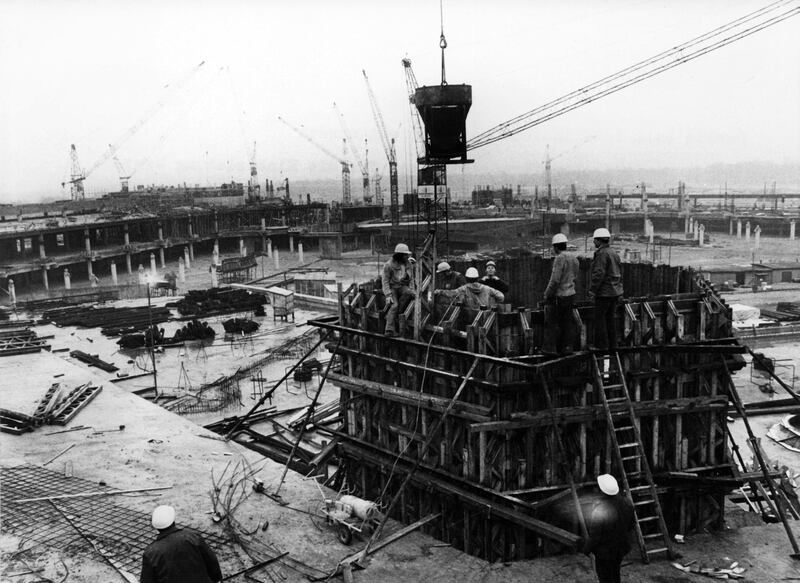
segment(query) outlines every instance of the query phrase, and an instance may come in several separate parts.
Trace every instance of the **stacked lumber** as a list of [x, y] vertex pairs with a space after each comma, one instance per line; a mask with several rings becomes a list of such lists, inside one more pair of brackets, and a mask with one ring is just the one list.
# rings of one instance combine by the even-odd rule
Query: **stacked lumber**
[[0, 356], [7, 356], [19, 354], [24, 354], [36, 352], [40, 352], [43, 348], [49, 350], [50, 346], [44, 338], [40, 338], [35, 331], [28, 328], [12, 328], [10, 329], [0, 329]]
[[151, 324], [155, 324], [167, 321], [170, 317], [170, 311], [167, 307], [101, 308], [94, 307], [88, 308], [84, 306], [80, 307], [59, 308], [46, 311], [43, 315], [43, 320], [53, 323], [58, 326], [74, 326], [86, 328], [101, 327], [101, 332], [107, 336], [114, 336], [143, 330]]
[[263, 305], [267, 303], [267, 298], [265, 294], [227, 287], [205, 289], [203, 290], [190, 290], [182, 300], [168, 304], [169, 307], [175, 307], [182, 316], [205, 317], [217, 315], [241, 312], [252, 312], [256, 315], [264, 315]]

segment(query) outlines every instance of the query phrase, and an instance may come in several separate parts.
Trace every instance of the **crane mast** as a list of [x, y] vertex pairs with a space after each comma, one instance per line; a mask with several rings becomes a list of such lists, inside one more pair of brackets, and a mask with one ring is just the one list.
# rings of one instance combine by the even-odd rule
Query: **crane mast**
[[[360, 171], [362, 175], [362, 195], [363, 201], [367, 204], [371, 202], [370, 184], [367, 141], [365, 138], [365, 148], [366, 152], [364, 162], [362, 162], [360, 153], [355, 145], [343, 114], [336, 103], [334, 101], [333, 106], [339, 120], [340, 126], [345, 137], [344, 141], [350, 153], [350, 156], [355, 159]], [[347, 150], [345, 150], [344, 156], [347, 157]]]
[[254, 140], [253, 145], [253, 149], [251, 157], [249, 161], [250, 172], [250, 176], [248, 184], [248, 199], [251, 201], [260, 200], [260, 184], [259, 182], [256, 164], [256, 150], [257, 144]]
[[[279, 116], [278, 119], [284, 124], [328, 156], [340, 163], [342, 171], [342, 205], [349, 205], [351, 200], [350, 185], [350, 163], [345, 159], [347, 155], [340, 157], [331, 152], [326, 148], [314, 140], [304, 132]], [[347, 146], [345, 140], [343, 140], [345, 150]]]
[[390, 195], [390, 212], [392, 225], [395, 226], [399, 225], [399, 197], [398, 176], [395, 145], [394, 139], [389, 139], [388, 135], [386, 131], [384, 121], [375, 96], [368, 79], [366, 72], [362, 70], [366, 85], [374, 119], [376, 124], [383, 148], [386, 155], [389, 167]]
[[121, 192], [129, 192], [129, 180], [132, 176], [126, 172], [124, 167], [118, 157], [115, 154], [112, 159], [118, 172], [121, 186], [120, 189]]
[[[69, 179], [71, 200], [83, 200], [85, 197], [83, 182], [86, 176], [86, 174], [81, 167], [78, 157], [75, 144], [71, 144], [70, 153], [71, 164], [70, 181]], [[61, 186], [65, 186], [63, 182]]]

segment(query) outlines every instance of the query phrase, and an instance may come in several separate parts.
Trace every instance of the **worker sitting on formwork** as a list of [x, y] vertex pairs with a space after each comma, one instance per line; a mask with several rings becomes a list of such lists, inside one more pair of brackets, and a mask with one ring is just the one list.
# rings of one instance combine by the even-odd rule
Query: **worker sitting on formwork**
[[389, 336], [398, 336], [398, 312], [404, 311], [408, 304], [414, 298], [414, 293], [411, 287], [411, 269], [415, 263], [407, 244], [400, 243], [395, 246], [394, 254], [384, 265], [382, 275], [382, 289], [389, 309], [386, 315], [385, 334]]
[[461, 303], [464, 307], [475, 310], [479, 310], [483, 306], [489, 307], [503, 302], [505, 298], [503, 293], [493, 288], [478, 282], [479, 274], [476, 268], [471, 267], [466, 270], [466, 279], [467, 283], [454, 290], [436, 290], [436, 295], [443, 295], [449, 298], [453, 298]]

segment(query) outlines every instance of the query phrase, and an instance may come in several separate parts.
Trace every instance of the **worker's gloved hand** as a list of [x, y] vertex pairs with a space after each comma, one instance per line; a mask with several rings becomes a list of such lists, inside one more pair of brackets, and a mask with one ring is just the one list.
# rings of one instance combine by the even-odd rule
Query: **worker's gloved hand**
[[386, 305], [389, 305], [393, 303], [394, 301], [393, 296], [391, 295], [389, 295], [385, 297], [385, 301]]
[[408, 260], [409, 264], [413, 265], [417, 262], [416, 261], [413, 257], [409, 257]]

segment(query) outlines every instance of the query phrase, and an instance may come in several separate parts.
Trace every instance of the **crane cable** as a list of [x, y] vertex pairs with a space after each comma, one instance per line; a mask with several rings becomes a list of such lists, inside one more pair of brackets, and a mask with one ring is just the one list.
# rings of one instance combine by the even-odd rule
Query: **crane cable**
[[[511, 136], [568, 112], [581, 106], [635, 84], [655, 75], [760, 31], [800, 13], [800, 6], [749, 27], [686, 54], [684, 50], [738, 27], [795, 0], [780, 0], [768, 6], [729, 23], [675, 47], [588, 85], [500, 124], [476, 136], [468, 142], [467, 150], [473, 150]], [[674, 59], [654, 67], [653, 65], [669, 57]], [[622, 78], [618, 83], [603, 88], [603, 86]], [[574, 99], [578, 101], [566, 103]]]

